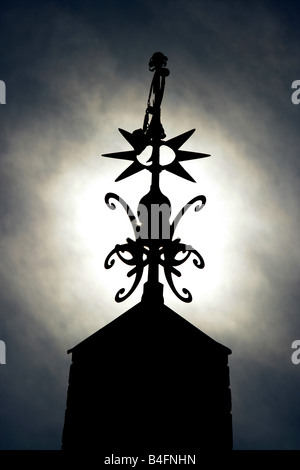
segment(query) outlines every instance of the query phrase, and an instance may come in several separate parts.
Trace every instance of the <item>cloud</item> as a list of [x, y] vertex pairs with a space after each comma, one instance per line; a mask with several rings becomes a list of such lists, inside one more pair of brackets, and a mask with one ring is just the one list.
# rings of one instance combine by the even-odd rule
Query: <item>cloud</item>
[[[298, 307], [299, 251], [297, 239], [299, 228], [299, 138], [296, 109], [290, 101], [290, 85], [296, 78], [296, 32], [288, 30], [289, 17], [265, 2], [241, 8], [238, 3], [175, 1], [161, 4], [128, 2], [126, 9], [119, 3], [116, 10], [107, 2], [89, 9], [76, 3], [73, 9], [55, 3], [23, 9], [19, 6], [6, 11], [5, 15], [15, 34], [10, 34], [6, 26], [8, 51], [4, 58], [6, 66], [7, 100], [1, 132], [0, 208], [1, 212], [1, 339], [7, 342], [7, 361], [4, 391], [6, 407], [1, 410], [6, 437], [1, 446], [12, 448], [59, 448], [66, 392], [69, 359], [65, 351], [139, 301], [141, 289], [124, 305], [114, 305], [114, 295], [126, 282], [126, 271], [119, 265], [107, 273], [103, 267], [104, 258], [114, 246], [132, 235], [125, 215], [118, 211], [110, 212], [103, 202], [107, 191], [117, 191], [134, 209], [151, 182], [147, 171], [119, 183], [113, 183], [128, 163], [101, 158], [99, 154], [128, 149], [128, 144], [117, 131], [118, 127], [132, 131], [142, 125], [152, 73], [147, 70], [148, 59], [156, 49], [167, 53], [171, 73], [168, 77], [162, 112], [163, 122], [168, 138], [196, 127], [196, 132], [184, 147], [189, 150], [211, 153], [210, 159], [186, 163], [186, 169], [196, 177], [197, 185], [186, 183], [173, 175], [162, 174], [162, 191], [172, 200], [173, 216], [190, 199], [199, 193], [207, 195], [207, 204], [199, 214], [187, 214], [178, 228], [178, 236], [198, 249], [205, 259], [206, 267], [201, 272], [187, 266], [178, 286], [190, 288], [195, 300], [190, 306], [178, 302], [165, 286], [166, 303], [211, 336], [232, 348], [231, 373], [236, 444], [237, 448], [296, 448], [297, 423], [292, 415], [300, 412], [295, 400], [298, 378], [290, 360], [290, 345], [299, 332]], [[258, 432], [256, 423], [261, 415], [265, 419]], [[281, 411], [275, 415], [279, 399]]]

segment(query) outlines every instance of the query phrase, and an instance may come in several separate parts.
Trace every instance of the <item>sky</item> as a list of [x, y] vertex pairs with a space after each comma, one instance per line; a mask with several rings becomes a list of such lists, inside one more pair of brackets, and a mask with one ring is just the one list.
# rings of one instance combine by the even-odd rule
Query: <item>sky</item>
[[70, 362], [68, 350], [140, 301], [144, 279], [134, 294], [123, 303], [115, 303], [114, 296], [121, 287], [130, 287], [125, 266], [118, 263], [109, 271], [104, 270], [104, 260], [115, 245], [134, 235], [123, 210], [110, 211], [103, 200], [107, 192], [117, 192], [135, 211], [140, 198], [149, 190], [150, 176], [146, 170], [116, 184], [115, 179], [128, 166], [128, 162], [102, 158], [101, 154], [131, 149], [117, 128], [131, 132], [142, 127], [152, 75], [147, 64], [154, 51], [162, 51], [168, 58], [169, 75], [162, 105], [162, 122], [168, 139], [194, 128], [195, 132], [182, 149], [211, 154], [210, 158], [182, 163], [197, 182], [192, 183], [165, 172], [161, 175], [161, 188], [171, 201], [173, 217], [193, 197], [204, 194], [208, 202], [198, 214], [190, 210], [180, 222], [177, 235], [200, 252], [207, 264], [202, 271], [187, 263], [175, 285], [180, 289], [188, 286], [194, 302], [186, 304], [177, 299], [165, 284], [164, 303], [209, 335], [232, 350], [229, 360], [231, 385], [234, 449], [300, 449], [300, 366], [292, 362], [292, 343], [300, 338], [300, 244], [300, 161], [300, 107], [292, 101], [292, 83], [300, 78], [299, 54], [300, 46], [299, 1], [174, 0], [108, 1], [12, 1], [0, 4], [0, 79], [6, 83], [6, 104], [0, 105], [0, 340], [6, 344], [6, 364], [0, 365], [0, 449], [60, 450]]

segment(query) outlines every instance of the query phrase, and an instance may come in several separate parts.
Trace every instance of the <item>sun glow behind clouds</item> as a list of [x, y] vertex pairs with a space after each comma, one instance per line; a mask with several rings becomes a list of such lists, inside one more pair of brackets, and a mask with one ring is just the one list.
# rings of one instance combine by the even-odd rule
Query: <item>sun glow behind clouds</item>
[[[129, 270], [117, 257], [114, 266], [107, 272], [104, 267], [104, 261], [109, 252], [118, 244], [126, 243], [128, 237], [135, 239], [131, 225], [124, 209], [117, 203], [114, 212], [105, 205], [104, 199], [106, 192], [114, 192], [122, 197], [129, 205], [135, 214], [139, 200], [150, 188], [150, 173], [146, 170], [115, 184], [114, 179], [123, 169], [124, 164], [120, 162], [116, 174], [116, 164], [110, 176], [109, 167], [112, 161], [103, 157], [98, 162], [99, 172], [87, 167], [83, 172], [81, 167], [74, 168], [72, 174], [68, 173], [68, 183], [60, 180], [58, 192], [67, 186], [69, 195], [65, 201], [70, 225], [73, 231], [72, 243], [70, 239], [65, 243], [71, 243], [81, 261], [81, 270], [75, 274], [80, 277], [82, 286], [88, 285], [99, 292], [98, 301], [113, 306], [110, 320], [141, 299], [142, 285], [146, 281], [147, 269], [141, 282], [134, 295], [117, 308], [114, 299], [116, 292], [124, 286], [128, 291], [133, 282], [133, 278], [128, 279], [126, 275]], [[224, 284], [224, 280], [229, 276], [225, 266], [226, 253], [231, 243], [230, 239], [234, 236], [233, 223], [234, 214], [226, 210], [228, 200], [224, 201], [221, 181], [216, 188], [215, 179], [210, 173], [214, 165], [213, 160], [206, 159], [196, 163], [184, 164], [189, 172], [200, 175], [201, 183], [191, 183], [166, 172], [162, 172], [161, 181], [162, 192], [171, 200], [172, 208], [171, 222], [185, 204], [195, 196], [203, 194], [207, 197], [207, 203], [199, 213], [194, 212], [195, 205], [188, 210], [178, 225], [174, 238], [180, 238], [183, 243], [193, 246], [204, 258], [206, 265], [203, 270], [199, 270], [192, 264], [192, 258], [181, 267], [182, 275], [179, 279], [174, 275], [174, 282], [180, 293], [183, 287], [190, 289], [196, 304], [206, 305], [218, 303]], [[159, 280], [165, 285], [165, 302], [173, 308], [181, 311], [188, 319], [191, 306], [187, 306], [175, 297], [166, 284], [162, 269]]]
[[[264, 170], [253, 163], [249, 157], [242, 141], [237, 143], [225, 136], [229, 134], [214, 122], [206, 124], [200, 121], [199, 115], [191, 112], [188, 121], [180, 128], [170, 115], [164, 119], [169, 123], [168, 138], [192, 128], [191, 122], [197, 122], [200, 129], [183, 149], [210, 153], [211, 157], [197, 161], [183, 162], [184, 168], [196, 179], [196, 183], [191, 183], [165, 171], [161, 172], [161, 190], [170, 199], [172, 207], [171, 222], [188, 201], [199, 195], [206, 195], [207, 203], [200, 212], [195, 213], [193, 207], [189, 209], [180, 222], [175, 233], [175, 238], [179, 237], [183, 243], [193, 246], [204, 257], [205, 265], [204, 270], [198, 270], [190, 259], [180, 267], [181, 277], [174, 276], [174, 283], [180, 293], [186, 286], [194, 297], [192, 303], [186, 304], [177, 299], [168, 286], [161, 269], [160, 280], [164, 285], [165, 303], [200, 328], [214, 337], [236, 329], [249, 322], [249, 312], [253, 311], [257, 294], [264, 285], [269, 290], [267, 279], [256, 257], [257, 246], [270, 238], [273, 229], [269, 218], [264, 215], [264, 207], [257, 204], [257, 181], [264, 181]], [[115, 245], [125, 243], [128, 237], [135, 239], [131, 225], [124, 209], [116, 202], [116, 210], [112, 211], [105, 205], [104, 198], [108, 192], [113, 192], [122, 197], [135, 214], [139, 200], [150, 190], [151, 174], [146, 170], [116, 183], [115, 179], [128, 165], [127, 161], [118, 161], [98, 156], [103, 152], [128, 150], [128, 146], [117, 131], [118, 119], [114, 118], [109, 125], [116, 130], [111, 142], [91, 139], [87, 151], [83, 145], [80, 149], [81, 155], [89, 155], [85, 161], [82, 157], [78, 166], [75, 161], [72, 172], [62, 176], [53, 187], [56, 199], [64, 201], [69, 228], [65, 227], [65, 216], [59, 218], [56, 230], [67, 236], [64, 246], [72, 245], [76, 256], [71, 266], [68, 260], [59, 269], [79, 278], [82, 303], [91, 304], [86, 310], [85, 321], [89, 326], [90, 332], [113, 319], [141, 300], [142, 287], [147, 278], [147, 268], [135, 293], [123, 303], [117, 305], [114, 300], [116, 292], [123, 287], [128, 291], [133, 283], [133, 278], [127, 278], [128, 267], [117, 258], [114, 266], [109, 270], [104, 269], [104, 260]], [[268, 212], [275, 210], [276, 201], [270, 198], [270, 191], [266, 183], [264, 189], [266, 198], [269, 202]], [[128, 130], [132, 131], [136, 120], [130, 114]], [[92, 156], [90, 148], [97, 149]], [[249, 299], [246, 306], [244, 298]], [[255, 202], [255, 211], [251, 208]]]
[[[134, 234], [126, 212], [117, 202], [114, 212], [106, 206], [104, 199], [107, 192], [113, 192], [123, 198], [135, 214], [139, 200], [150, 190], [151, 176], [147, 169], [116, 183], [115, 179], [128, 167], [128, 162], [99, 156], [104, 153], [132, 150], [128, 143], [118, 132], [118, 126], [131, 132], [138, 127], [141, 120], [137, 112], [138, 104], [134, 101], [124, 114], [109, 112], [99, 121], [98, 113], [92, 108], [86, 110], [89, 120], [85, 133], [86, 141], [73, 143], [70, 148], [62, 143], [61, 154], [63, 165], [59, 175], [54, 176], [45, 193], [45, 199], [52, 204], [52, 229], [60, 239], [61, 263], [57, 268], [65, 282], [64, 286], [70, 298], [79, 298], [85, 310], [85, 322], [90, 332], [113, 319], [141, 300], [143, 282], [147, 281], [147, 268], [135, 293], [123, 303], [117, 305], [114, 300], [116, 292], [123, 287], [128, 291], [135, 279], [127, 277], [128, 267], [118, 259], [110, 270], [104, 269], [104, 261], [115, 245], [125, 243], [128, 237], [134, 239]], [[206, 195], [207, 203], [198, 214], [192, 208], [184, 215], [175, 232], [175, 238], [181, 238], [182, 242], [193, 246], [203, 257], [206, 264], [204, 270], [198, 270], [190, 259], [180, 267], [183, 276], [174, 278], [175, 287], [181, 292], [185, 286], [192, 292], [194, 302], [185, 305], [171, 292], [161, 271], [160, 280], [165, 286], [164, 293], [165, 303], [201, 328], [206, 321], [211, 322], [212, 329], [228, 323], [223, 305], [224, 297], [230, 303], [230, 293], [238, 271], [230, 268], [235, 242], [240, 233], [239, 220], [241, 207], [236, 196], [237, 191], [232, 191], [232, 165], [237, 162], [238, 150], [232, 142], [225, 140], [223, 130], [215, 120], [202, 119], [198, 109], [176, 104], [176, 113], [183, 117], [179, 124], [172, 111], [172, 103], [167, 101], [164, 108], [163, 119], [168, 139], [194, 128], [195, 122], [198, 126], [194, 135], [182, 146], [182, 150], [209, 153], [211, 157], [182, 163], [183, 167], [195, 178], [196, 183], [192, 183], [165, 171], [161, 172], [161, 190], [170, 199], [172, 207], [171, 221], [190, 200], [199, 195]], [[218, 313], [208, 318], [206, 311], [213, 309]], [[107, 96], [107, 101], [112, 100], [111, 107], [116, 108], [114, 100]], [[129, 94], [128, 90], [123, 90], [125, 102]], [[166, 155], [167, 163], [174, 155]], [[76, 328], [81, 326], [78, 318]], [[162, 151], [170, 150], [163, 146]]]
[[[135, 9], [135, 2], [127, 3], [125, 8], [106, 8], [102, 1], [97, 8], [66, 8], [53, 1], [50, 7], [41, 2], [35, 10], [10, 6], [4, 14], [7, 44], [3, 57], [14, 92], [3, 112], [1, 124], [1, 282], [2, 286], [1, 325], [7, 333], [7, 344], [16, 359], [14, 367], [5, 369], [12, 378], [3, 382], [4, 395], [2, 448], [58, 448], [60, 444], [69, 361], [65, 351], [140, 301], [144, 279], [128, 301], [118, 304], [113, 299], [118, 289], [133, 284], [126, 276], [128, 269], [119, 259], [111, 270], [104, 270], [104, 259], [117, 243], [124, 243], [133, 233], [126, 215], [121, 207], [112, 212], [104, 203], [105, 194], [112, 191], [124, 198], [135, 212], [139, 200], [149, 190], [150, 174], [146, 171], [115, 184], [114, 180], [129, 164], [99, 157], [103, 153], [131, 150], [118, 131], [118, 126], [131, 132], [142, 125], [152, 75], [146, 67], [153, 50], [161, 48], [168, 55], [170, 72], [162, 105], [162, 120], [168, 139], [195, 127], [196, 132], [183, 148], [190, 151], [211, 153], [211, 158], [182, 164], [198, 183], [189, 183], [173, 175], [162, 172], [162, 190], [172, 203], [172, 219], [187, 202], [198, 194], [206, 195], [207, 205], [197, 214], [191, 208], [181, 221], [175, 234], [200, 252], [207, 266], [199, 271], [189, 259], [181, 268], [182, 276], [174, 279], [177, 289], [187, 287], [193, 295], [193, 302], [187, 305], [177, 299], [165, 283], [165, 303], [206, 333], [232, 349], [230, 361], [235, 439], [236, 448], [299, 448], [298, 404], [299, 374], [290, 361], [290, 344], [299, 328], [299, 268], [300, 264], [299, 231], [299, 110], [291, 101], [291, 84], [298, 70], [299, 28], [295, 28], [294, 7], [276, 7], [280, 2], [252, 2], [250, 7], [237, 2], [214, 2], [214, 9], [205, 1], [176, 2], [140, 2], [148, 8]], [[26, 375], [26, 387], [15, 394]], [[60, 382], [64, 389], [62, 394], [55, 393]], [[155, 28], [155, 44], [148, 42]], [[262, 419], [264, 424], [257, 429], [256, 423]], [[231, 3], [237, 7], [233, 16]]]

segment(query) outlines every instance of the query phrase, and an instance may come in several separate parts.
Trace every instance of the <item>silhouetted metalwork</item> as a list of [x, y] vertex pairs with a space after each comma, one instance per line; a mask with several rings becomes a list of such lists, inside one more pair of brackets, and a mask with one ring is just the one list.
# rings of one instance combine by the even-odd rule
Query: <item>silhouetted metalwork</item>
[[[107, 257], [105, 263], [107, 270], [115, 265], [116, 259], [120, 259], [128, 268], [128, 276], [134, 279], [131, 288], [127, 291], [123, 288], [116, 293], [116, 301], [120, 302], [128, 298], [140, 283], [145, 268], [148, 268], [148, 280], [144, 285], [143, 294], [140, 302], [68, 351], [72, 354], [62, 444], [62, 449], [76, 453], [80, 450], [85, 452], [96, 451], [98, 462], [110, 455], [141, 455], [178, 455], [199, 454], [203, 451], [227, 450], [232, 449], [232, 426], [230, 380], [228, 361], [231, 350], [212, 339], [164, 304], [163, 287], [158, 278], [159, 267], [163, 268], [166, 279], [176, 296], [186, 302], [192, 301], [192, 296], [186, 288], [179, 293], [174, 284], [174, 277], [180, 277], [179, 267], [191, 257], [196, 268], [204, 268], [204, 259], [192, 246], [183, 244], [174, 234], [183, 216], [190, 207], [199, 212], [205, 205], [207, 199], [202, 194], [190, 200], [175, 217], [171, 217], [171, 202], [160, 190], [159, 179], [161, 171], [165, 170], [192, 181], [192, 177], [181, 167], [180, 162], [190, 159], [204, 157], [209, 155], [179, 150], [195, 130], [190, 131], [166, 141], [160, 118], [160, 108], [164, 92], [165, 80], [169, 73], [166, 67], [167, 59], [162, 53], [155, 53], [148, 66], [154, 72], [143, 127], [131, 133], [120, 129], [122, 134], [131, 145], [134, 150], [106, 155], [115, 158], [123, 158], [131, 161], [131, 165], [116, 180], [120, 180], [146, 168], [151, 174], [151, 189], [140, 201], [135, 214], [123, 199], [114, 193], [107, 193], [104, 200], [110, 209], [116, 210], [119, 205], [126, 211], [134, 235], [123, 244], [117, 244]], [[164, 145], [174, 152], [174, 160], [164, 167], [160, 160], [160, 151]], [[136, 158], [147, 146], [151, 147], [151, 157], [143, 166]]]
[[[177, 268], [192, 256], [194, 265], [201, 270], [205, 264], [203, 258], [192, 246], [182, 243], [179, 238], [173, 239], [176, 228], [183, 215], [195, 203], [194, 211], [198, 212], [204, 207], [206, 200], [204, 195], [196, 196], [184, 206], [171, 223], [171, 204], [169, 200], [161, 191], [159, 182], [160, 174], [163, 170], [168, 171], [189, 181], [196, 182], [182, 166], [180, 162], [211, 156], [207, 154], [180, 150], [183, 144], [191, 137], [195, 129], [189, 131], [165, 141], [166, 134], [161, 122], [161, 107], [165, 86], [165, 78], [169, 75], [169, 71], [166, 67], [167, 57], [157, 51], [150, 60], [149, 68], [154, 74], [150, 89], [144, 120], [142, 128], [136, 130], [131, 133], [122, 129], [118, 129], [134, 150], [101, 155], [107, 157], [132, 161], [131, 165], [115, 180], [119, 181], [133, 175], [145, 169], [151, 173], [151, 183], [150, 190], [139, 202], [136, 215], [122, 198], [113, 193], [108, 193], [104, 199], [110, 209], [115, 210], [117, 205], [111, 201], [118, 201], [127, 213], [134, 232], [135, 239], [127, 238], [127, 243], [115, 246], [106, 259], [105, 266], [108, 270], [115, 264], [115, 254], [119, 259], [132, 268], [128, 273], [128, 277], [135, 276], [133, 284], [128, 292], [123, 288], [118, 291], [115, 298], [117, 302], [125, 301], [134, 291], [142, 278], [144, 268], [148, 265], [148, 281], [152, 283], [158, 283], [159, 277], [159, 266], [163, 267], [166, 279], [174, 294], [184, 302], [189, 302], [193, 299], [191, 294], [185, 287], [180, 294], [173, 283], [173, 276], [181, 277], [181, 273]], [[161, 164], [160, 151], [164, 145], [174, 153], [173, 159], [166, 165]], [[143, 165], [137, 158], [148, 146], [152, 147], [151, 157]]]

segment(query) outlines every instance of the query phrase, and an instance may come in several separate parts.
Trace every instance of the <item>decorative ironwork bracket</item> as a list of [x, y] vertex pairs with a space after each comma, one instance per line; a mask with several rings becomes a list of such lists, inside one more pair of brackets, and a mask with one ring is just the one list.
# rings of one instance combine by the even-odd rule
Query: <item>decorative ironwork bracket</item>
[[[165, 79], [169, 74], [169, 70], [165, 68], [168, 58], [158, 51], [150, 58], [149, 69], [154, 72], [142, 129], [138, 129], [131, 133], [118, 129], [134, 149], [130, 151], [106, 154], [101, 156], [132, 161], [131, 165], [115, 180], [119, 181], [144, 169], [151, 171], [151, 184], [150, 191], [140, 200], [136, 216], [122, 198], [113, 193], [108, 193], [105, 197], [105, 201], [110, 209], [115, 210], [117, 205], [112, 200], [117, 201], [126, 211], [134, 233], [134, 240], [127, 238], [126, 243], [121, 245], [117, 244], [107, 257], [105, 261], [105, 268], [110, 269], [115, 263], [116, 256], [124, 263], [131, 267], [127, 277], [135, 276], [133, 284], [126, 294], [124, 288], [120, 289], [114, 298], [118, 302], [126, 300], [137, 288], [144, 272], [144, 268], [148, 266], [148, 280], [158, 284], [159, 274], [159, 265], [163, 268], [166, 279], [173, 293], [181, 300], [185, 302], [191, 302], [192, 296], [188, 289], [184, 288], [180, 294], [173, 283], [173, 276], [181, 277], [181, 273], [177, 268], [188, 260], [192, 255], [194, 265], [199, 269], [203, 269], [205, 264], [202, 257], [192, 246], [182, 243], [179, 238], [173, 239], [175, 231], [181, 219], [188, 209], [196, 203], [194, 210], [198, 213], [204, 206], [207, 200], [203, 195], [195, 197], [184, 206], [171, 223], [171, 205], [169, 199], [161, 192], [159, 182], [160, 173], [165, 170], [193, 182], [196, 182], [180, 164], [179, 162], [211, 156], [207, 154], [179, 150], [194, 132], [194, 129], [166, 141], [162, 140], [166, 137], [161, 121], [161, 106], [165, 85]], [[160, 149], [163, 144], [174, 151], [175, 158], [167, 165], [161, 165], [160, 160]], [[137, 158], [147, 146], [152, 146], [152, 154], [146, 165], [142, 165]]]

